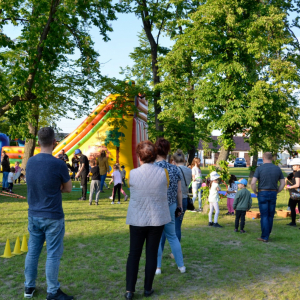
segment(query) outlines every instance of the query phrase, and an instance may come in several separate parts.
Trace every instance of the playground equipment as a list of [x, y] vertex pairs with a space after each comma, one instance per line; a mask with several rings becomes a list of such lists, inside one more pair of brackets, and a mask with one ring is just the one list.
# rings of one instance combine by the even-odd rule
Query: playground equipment
[[0, 152], [1, 152], [3, 147], [5, 146], [9, 146], [10, 144], [9, 137], [6, 135], [2, 133], [0, 133]]
[[[3, 148], [2, 146], [2, 151], [5, 151], [8, 156], [10, 160], [10, 164], [14, 166], [15, 162], [22, 162], [22, 160], [24, 153], [24, 147], [12, 146], [4, 146]], [[40, 148], [36, 147], [34, 153], [34, 155], [40, 153]]]

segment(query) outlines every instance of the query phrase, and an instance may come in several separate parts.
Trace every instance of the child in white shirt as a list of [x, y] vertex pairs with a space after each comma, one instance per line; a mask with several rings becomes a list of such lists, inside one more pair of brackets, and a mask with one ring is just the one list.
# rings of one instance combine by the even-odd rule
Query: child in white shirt
[[[211, 185], [209, 196], [210, 209], [209, 214], [209, 221], [208, 225], [210, 226], [217, 227], [222, 227], [222, 226], [218, 224], [219, 207], [218, 203], [220, 200], [219, 193], [218, 193], [221, 189], [219, 185], [218, 180], [220, 177], [220, 176], [217, 172], [213, 171], [210, 175]], [[214, 222], [212, 222], [212, 214], [215, 209]]]
[[228, 213], [227, 211], [226, 215], [234, 215], [233, 202], [234, 204], [235, 194], [236, 194], [238, 190], [238, 185], [234, 182], [238, 180], [237, 179], [235, 175], [231, 175], [229, 182], [227, 193], [227, 201]]
[[120, 192], [122, 184], [122, 178], [121, 174], [119, 170], [119, 165], [117, 164], [116, 163], [113, 167], [114, 172], [112, 174], [112, 178], [109, 184], [112, 184], [110, 183], [114, 182], [113, 197], [113, 202], [112, 200], [111, 204], [114, 204], [115, 196], [116, 196], [116, 192], [118, 192], [118, 204], [120, 204]]
[[10, 168], [10, 172], [8, 176], [8, 185], [9, 183], [8, 190], [11, 194], [12, 193], [13, 185], [13, 183], [15, 179], [15, 169], [16, 168], [12, 167]]

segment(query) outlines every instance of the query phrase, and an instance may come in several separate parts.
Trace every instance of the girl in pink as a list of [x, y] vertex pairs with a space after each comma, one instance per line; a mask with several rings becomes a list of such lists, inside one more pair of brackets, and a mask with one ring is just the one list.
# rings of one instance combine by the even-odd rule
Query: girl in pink
[[21, 168], [19, 165], [19, 162], [15, 162], [15, 168], [14, 166], [15, 170], [15, 174], [14, 177], [16, 178], [15, 180], [15, 184], [17, 184], [17, 180], [18, 180], [18, 184], [20, 185], [20, 179], [21, 179], [20, 177], [22, 169]]
[[235, 175], [231, 175], [229, 182], [229, 184], [227, 192], [227, 201], [228, 213], [227, 211], [226, 215], [234, 215], [234, 211], [233, 206], [235, 195], [238, 189], [238, 185], [234, 182], [238, 180], [237, 179]]

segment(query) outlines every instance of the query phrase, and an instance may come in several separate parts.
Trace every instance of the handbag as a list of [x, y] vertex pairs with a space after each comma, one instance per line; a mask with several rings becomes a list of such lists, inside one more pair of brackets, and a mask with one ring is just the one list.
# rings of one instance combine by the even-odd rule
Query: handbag
[[297, 191], [295, 192], [290, 191], [290, 197], [292, 200], [299, 201], [300, 199], [300, 189], [294, 189]]
[[[194, 211], [195, 209], [192, 199], [191, 199], [188, 194], [187, 201], [187, 210]], [[184, 173], [183, 172], [181, 168], [179, 167], [178, 167], [180, 170], [183, 176], [185, 183], [186, 187], [188, 188]]]

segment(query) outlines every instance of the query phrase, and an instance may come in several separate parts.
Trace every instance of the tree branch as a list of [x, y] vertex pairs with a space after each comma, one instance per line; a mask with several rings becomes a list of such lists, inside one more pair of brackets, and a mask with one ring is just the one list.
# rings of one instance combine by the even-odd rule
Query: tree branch
[[12, 21], [12, 20], [24, 22], [28, 22], [28, 20], [27, 19], [17, 18], [8, 18], [1, 20], [1, 23], [4, 23], [6, 21]]

